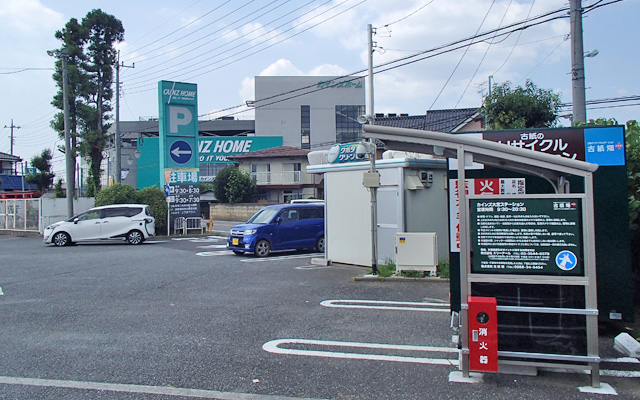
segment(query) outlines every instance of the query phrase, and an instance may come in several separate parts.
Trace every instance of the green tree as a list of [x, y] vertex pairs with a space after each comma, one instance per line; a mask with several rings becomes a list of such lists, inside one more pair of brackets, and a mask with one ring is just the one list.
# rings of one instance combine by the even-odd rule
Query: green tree
[[44, 149], [40, 155], [32, 157], [31, 162], [31, 166], [37, 169], [38, 172], [26, 176], [26, 181], [31, 184], [36, 184], [37, 190], [43, 193], [50, 188], [53, 183], [55, 174], [52, 171], [52, 153], [50, 149]]
[[511, 88], [511, 82], [507, 82], [501, 85], [495, 84], [492, 88], [491, 94], [485, 97], [480, 111], [488, 128], [493, 129], [515, 129], [552, 127], [556, 125], [556, 121], [561, 105], [560, 96], [551, 90], [538, 89], [531, 81], [527, 80], [524, 87], [519, 86], [514, 89]]
[[58, 179], [55, 184], [54, 186], [54, 190], [56, 198], [64, 198], [66, 197], [66, 193], [65, 189], [62, 188], [62, 179]]
[[229, 201], [226, 190], [227, 183], [233, 171], [237, 169], [235, 166], [230, 166], [225, 168], [218, 172], [213, 182], [213, 190], [215, 198], [221, 203], [228, 203]]
[[257, 192], [256, 184], [248, 173], [236, 168], [232, 172], [225, 187], [226, 195], [230, 203], [237, 203], [252, 202]]
[[[107, 142], [106, 132], [109, 128], [109, 113], [112, 109], [111, 102], [113, 95], [113, 68], [116, 62], [115, 44], [124, 40], [124, 29], [121, 22], [113, 16], [96, 9], [91, 11], [79, 22], [73, 17], [62, 30], [55, 33], [56, 38], [62, 41], [68, 55], [69, 115], [70, 113], [73, 158], [79, 153], [86, 157], [89, 164], [87, 187], [89, 196], [94, 195], [100, 188], [102, 154]], [[51, 104], [63, 111], [61, 64], [58, 60], [53, 78], [60, 88]], [[63, 135], [63, 113], [59, 112], [53, 119], [52, 126]]]

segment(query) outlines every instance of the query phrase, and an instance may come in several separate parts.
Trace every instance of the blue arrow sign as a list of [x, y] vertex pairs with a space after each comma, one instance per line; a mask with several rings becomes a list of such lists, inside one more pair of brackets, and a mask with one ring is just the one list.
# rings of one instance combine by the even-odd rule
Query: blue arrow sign
[[168, 197], [170, 194], [170, 188], [168, 184], [165, 184], [164, 189], [165, 195]]
[[175, 163], [180, 164], [185, 164], [189, 162], [192, 156], [192, 150], [191, 146], [187, 142], [180, 140], [173, 142], [169, 150], [171, 158]]

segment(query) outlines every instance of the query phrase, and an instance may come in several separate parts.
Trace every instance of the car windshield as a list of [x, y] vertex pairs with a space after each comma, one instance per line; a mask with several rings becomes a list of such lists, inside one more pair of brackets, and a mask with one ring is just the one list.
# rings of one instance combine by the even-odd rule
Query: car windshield
[[270, 222], [279, 210], [274, 208], [263, 208], [253, 215], [247, 222], [248, 223], [262, 224], [266, 224]]

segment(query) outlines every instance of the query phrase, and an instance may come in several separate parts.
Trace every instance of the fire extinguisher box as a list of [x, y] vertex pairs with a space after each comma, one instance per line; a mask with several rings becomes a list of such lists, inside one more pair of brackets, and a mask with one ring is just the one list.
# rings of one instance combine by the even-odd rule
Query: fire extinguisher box
[[473, 371], [490, 372], [498, 372], [498, 342], [497, 303], [495, 297], [484, 297], [468, 296], [468, 307], [469, 363], [469, 369]]

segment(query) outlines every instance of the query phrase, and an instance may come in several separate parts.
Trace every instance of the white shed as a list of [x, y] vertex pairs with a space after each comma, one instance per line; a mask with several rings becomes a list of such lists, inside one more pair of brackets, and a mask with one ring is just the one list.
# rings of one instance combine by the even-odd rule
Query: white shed
[[[384, 263], [386, 259], [395, 260], [395, 234], [401, 232], [435, 232], [438, 237], [438, 253], [444, 258], [448, 258], [448, 211], [446, 183], [446, 161], [442, 159], [428, 158], [393, 158], [376, 161], [376, 168], [380, 174], [380, 186], [377, 190], [377, 264]], [[332, 262], [366, 266], [372, 265], [371, 199], [369, 190], [363, 186], [363, 173], [370, 169], [370, 161], [338, 164], [327, 164], [311, 165], [307, 167], [307, 174], [324, 174], [326, 251], [324, 256]], [[310, 154], [310, 160], [315, 160], [314, 156]]]

